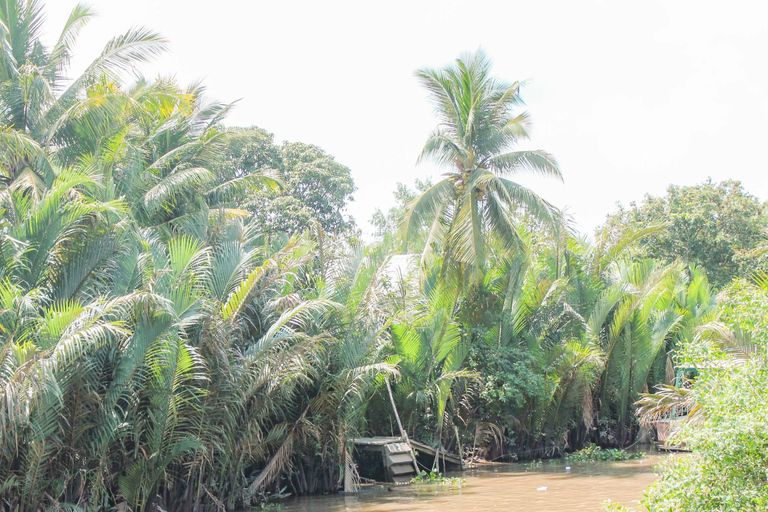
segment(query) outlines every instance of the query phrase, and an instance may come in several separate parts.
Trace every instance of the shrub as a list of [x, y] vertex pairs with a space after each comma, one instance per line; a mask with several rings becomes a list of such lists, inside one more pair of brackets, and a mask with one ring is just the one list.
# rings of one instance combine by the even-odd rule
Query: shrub
[[701, 424], [688, 424], [680, 436], [692, 450], [692, 455], [677, 459], [671, 459], [662, 466], [660, 479], [650, 487], [642, 504], [650, 511], [765, 511], [768, 507], [768, 368], [764, 358], [755, 358], [742, 365], [708, 370], [703, 373], [696, 385], [698, 400], [705, 418]]

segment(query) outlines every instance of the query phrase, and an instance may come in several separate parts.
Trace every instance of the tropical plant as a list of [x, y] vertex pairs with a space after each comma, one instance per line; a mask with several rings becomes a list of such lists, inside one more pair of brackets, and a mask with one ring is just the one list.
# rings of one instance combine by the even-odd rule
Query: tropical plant
[[761, 261], [758, 249], [764, 245], [768, 220], [764, 204], [756, 197], [748, 193], [740, 182], [732, 180], [715, 183], [709, 180], [692, 186], [669, 186], [665, 195], [660, 197], [646, 195], [640, 204], [631, 203], [626, 209], [620, 205], [617, 211], [608, 216], [604, 229], [616, 236], [628, 229], [634, 229], [651, 224], [664, 224], [663, 229], [645, 238], [642, 243], [642, 248], [648, 256], [668, 262], [681, 259], [689, 265], [701, 266], [706, 270], [713, 285], [720, 290], [737, 276], [749, 279], [751, 272], [760, 268]]
[[[406, 241], [424, 246], [420, 272], [412, 255], [395, 255], [389, 240], [367, 247], [350, 244], [351, 225], [342, 212], [354, 188], [348, 169], [315, 146], [293, 142], [277, 148], [267, 132], [223, 126], [230, 105], [205, 102], [200, 84], [184, 87], [169, 79], [124, 81], [123, 71], [164, 49], [163, 39], [139, 28], [113, 40], [82, 76], [69, 81], [65, 73], [76, 36], [92, 14], [77, 6], [54, 47], [41, 44], [42, 5], [36, 1], [9, 0], [0, 7], [0, 316], [0, 499], [9, 510], [221, 510], [249, 506], [270, 496], [336, 491], [351, 466], [352, 440], [361, 435], [395, 435], [393, 404], [411, 435], [443, 448], [458, 449], [469, 436], [493, 438], [502, 455], [550, 456], [592, 441], [629, 442], [636, 430], [632, 413], [637, 394], [667, 381], [670, 363], [698, 332], [701, 352], [717, 349], [746, 368], [757, 358], [748, 342], [765, 327], [746, 313], [763, 303], [744, 294], [746, 282], [738, 281], [726, 294], [733, 305], [719, 319], [740, 325], [733, 330], [712, 322], [714, 301], [705, 275], [698, 269], [643, 259], [637, 241], [661, 228], [655, 225], [600, 238], [593, 244], [580, 239], [551, 205], [506, 177], [524, 169], [559, 178], [556, 162], [544, 152], [512, 150], [527, 134], [527, 115], [515, 113], [520, 88], [491, 78], [489, 60], [479, 51], [442, 70], [418, 72], [436, 105], [441, 121], [422, 154], [450, 167], [444, 180], [424, 188], [406, 209], [407, 189], [399, 190], [402, 204], [380, 226], [390, 232], [395, 214], [404, 213]], [[280, 211], [281, 197], [296, 208]], [[700, 400], [700, 410], [719, 417]]]
[[505, 176], [527, 171], [561, 179], [560, 171], [553, 157], [544, 151], [511, 151], [513, 146], [528, 136], [528, 114], [514, 111], [522, 103], [519, 93], [520, 83], [510, 84], [492, 77], [490, 59], [479, 49], [476, 53], [459, 58], [454, 65], [439, 69], [420, 69], [416, 75], [428, 91], [440, 123], [427, 140], [419, 160], [431, 159], [447, 168], [446, 176], [420, 195], [410, 204], [403, 221], [404, 248], [421, 224], [429, 225], [424, 258], [434, 253], [442, 258], [443, 274], [452, 262], [473, 269], [473, 273], [482, 274], [485, 262], [487, 238], [492, 235], [511, 255], [522, 250], [522, 241], [518, 231], [517, 217], [521, 210], [547, 227], [555, 224], [557, 216], [553, 207], [533, 192]]
[[[470, 357], [471, 367], [481, 375], [480, 401], [471, 413], [478, 425], [490, 423], [504, 431], [508, 450], [523, 452], [525, 457], [551, 455], [590, 441], [615, 444], [629, 442], [638, 430], [632, 414], [638, 393], [668, 382], [672, 356], [679, 344], [693, 336], [694, 328], [712, 319], [714, 302], [704, 273], [694, 268], [688, 274], [679, 267], [659, 265], [649, 261], [635, 261], [634, 243], [648, 231], [631, 233], [608, 244], [601, 238], [593, 245], [565, 233], [559, 238], [536, 244], [534, 235], [521, 230], [528, 248], [518, 259], [495, 261], [488, 267], [483, 287], [473, 289], [474, 297], [465, 299], [459, 318], [474, 335]], [[492, 458], [510, 454], [498, 445], [500, 436], [489, 436], [493, 446], [482, 447]], [[484, 309], [492, 312], [478, 315]]]
[[[72, 11], [56, 43], [49, 49], [41, 41], [43, 22], [43, 7], [40, 1], [11, 0], [0, 5], [0, 41], [2, 45], [0, 63], [0, 121], [5, 131], [15, 134], [16, 139], [25, 146], [14, 166], [5, 168], [6, 176], [13, 182], [29, 169], [27, 176], [49, 184], [52, 177], [47, 165], [40, 162], [39, 148], [44, 148], [68, 161], [65, 155], [72, 156], [73, 147], [93, 144], [101, 140], [110, 127], [115, 127], [110, 119], [114, 113], [122, 109], [127, 99], [123, 93], [110, 85], [118, 81], [120, 73], [164, 51], [166, 42], [158, 35], [145, 29], [138, 28], [112, 39], [97, 58], [88, 66], [81, 76], [73, 79], [67, 75], [67, 70], [79, 32], [94, 15], [89, 8], [78, 4]], [[37, 162], [30, 159], [36, 147]]]
[[408, 431], [431, 439], [434, 445], [441, 447], [445, 445], [446, 424], [450, 425], [460, 406], [455, 394], [457, 382], [477, 378], [476, 374], [465, 369], [464, 364], [468, 351], [468, 346], [459, 324], [455, 318], [456, 305], [450, 294], [439, 284], [426, 295], [417, 296], [410, 299], [415, 306], [408, 309], [400, 321], [392, 326], [392, 341], [395, 354], [393, 361], [397, 362], [402, 376], [395, 387], [395, 396]]
[[[739, 510], [752, 511], [763, 510], [768, 502], [766, 490], [766, 473], [768, 466], [765, 455], [768, 434], [766, 427], [766, 343], [763, 337], [753, 338], [752, 334], [759, 331], [750, 326], [743, 331], [738, 323], [729, 326], [721, 322], [711, 322], [697, 329], [697, 336], [681, 346], [680, 365], [697, 369], [697, 377], [688, 387], [680, 388], [667, 387], [654, 394], [643, 395], [638, 413], [646, 422], [669, 415], [671, 410], [688, 412], [673, 442], [682, 443], [693, 453], [686, 457], [668, 460], [663, 466], [659, 480], [650, 487], [640, 505], [648, 511], [674, 510], [689, 511]], [[741, 305], [737, 303], [723, 303], [720, 309], [724, 319]], [[760, 324], [765, 325], [765, 308], [751, 312]], [[753, 294], [765, 294], [765, 288], [753, 287]]]

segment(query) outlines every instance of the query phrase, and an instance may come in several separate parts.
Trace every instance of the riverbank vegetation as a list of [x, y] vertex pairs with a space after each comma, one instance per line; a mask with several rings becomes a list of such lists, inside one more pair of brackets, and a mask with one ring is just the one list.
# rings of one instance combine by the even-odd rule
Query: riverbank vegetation
[[[344, 208], [355, 190], [349, 169], [317, 146], [300, 142], [278, 144], [263, 129], [228, 127], [225, 118], [232, 105], [206, 102], [202, 85], [184, 86], [169, 78], [129, 78], [126, 72], [167, 49], [164, 39], [138, 28], [113, 39], [78, 78], [66, 74], [77, 35], [93, 15], [87, 7], [76, 7], [53, 47], [41, 43], [42, 5], [36, 1], [11, 0], [0, 5], [0, 305], [0, 499], [9, 510], [230, 510], [263, 501], [270, 492], [298, 494], [338, 491], [357, 435], [397, 435], [387, 386], [410, 437], [491, 461], [557, 456], [593, 442], [605, 447], [627, 447], [641, 432], [634, 405], [641, 395], [671, 381], [678, 351], [717, 317], [717, 301], [703, 261], [662, 257], [646, 241], [667, 239], [667, 224], [613, 220], [592, 239], [576, 233], [563, 213], [514, 179], [522, 171], [562, 179], [556, 159], [545, 151], [520, 149], [528, 136], [529, 116], [522, 109], [520, 85], [496, 79], [483, 52], [463, 56], [450, 66], [416, 72], [434, 105], [439, 123], [420, 155], [444, 165], [442, 180], [399, 186], [396, 209], [376, 216], [377, 240], [366, 246]], [[706, 421], [713, 422], [726, 398], [713, 395]], [[714, 284], [729, 280], [736, 267], [723, 264], [725, 274], [715, 274]], [[748, 380], [757, 371], [751, 363], [738, 366]], [[756, 250], [762, 239], [753, 235], [753, 248], [739, 242], [738, 251]], [[761, 208], [748, 221], [766, 226]]]
[[612, 448], [604, 449], [594, 444], [591, 444], [579, 450], [566, 455], [567, 460], [573, 462], [587, 462], [610, 461], [623, 461], [643, 458], [645, 454], [641, 452], [629, 452], [625, 450]]
[[643, 396], [638, 413], [647, 421], [666, 416], [671, 411], [688, 411], [680, 430], [671, 443], [684, 446], [692, 452], [689, 456], [667, 461], [659, 470], [660, 479], [648, 490], [640, 505], [642, 509], [651, 511], [690, 510], [714, 511], [719, 510], [760, 511], [768, 506], [768, 461], [766, 457], [768, 420], [767, 413], [768, 356], [765, 336], [768, 325], [768, 281], [765, 275], [757, 273], [751, 283], [741, 279], [734, 280], [722, 294], [717, 320], [702, 326], [695, 337], [682, 348], [679, 355], [681, 364], [700, 373], [695, 380], [684, 387], [664, 386], [658, 393]]

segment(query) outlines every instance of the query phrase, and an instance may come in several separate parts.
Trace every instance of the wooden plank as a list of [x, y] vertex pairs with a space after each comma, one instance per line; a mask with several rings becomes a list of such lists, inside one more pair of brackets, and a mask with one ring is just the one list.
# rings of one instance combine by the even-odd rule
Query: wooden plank
[[384, 446], [391, 443], [395, 443], [402, 442], [402, 438], [398, 437], [375, 437], [371, 438], [357, 438], [352, 440], [356, 446]]
[[430, 455], [435, 455], [435, 448], [420, 442], [412, 440], [411, 443], [414, 448], [420, 452]]
[[408, 464], [399, 464], [393, 465], [389, 467], [389, 472], [393, 475], [400, 475], [409, 474], [414, 475], [414, 469], [409, 460]]
[[411, 448], [405, 443], [390, 443], [386, 445], [385, 444], [384, 449], [385, 453], [389, 454], [402, 453], [411, 453]]
[[385, 455], [390, 465], [396, 464], [400, 464], [405, 463], [412, 464], [413, 458], [410, 452], [408, 453], [401, 453], [389, 455]]
[[[434, 457], [436, 452], [434, 447], [425, 444], [417, 441], [411, 440], [411, 443], [414, 448], [421, 453], [429, 455]], [[441, 452], [441, 458], [444, 457], [447, 462], [455, 465], [462, 466], [462, 461], [460, 457], [455, 454], [448, 452]]]

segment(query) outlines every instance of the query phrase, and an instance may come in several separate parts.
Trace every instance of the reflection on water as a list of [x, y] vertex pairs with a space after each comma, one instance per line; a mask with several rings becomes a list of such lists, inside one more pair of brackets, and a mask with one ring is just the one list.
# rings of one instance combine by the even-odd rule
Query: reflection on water
[[[353, 511], [372, 512], [418, 511], [465, 512], [486, 510], [521, 511], [601, 511], [601, 502], [609, 498], [626, 506], [635, 506], [649, 484], [656, 480], [652, 468], [667, 456], [654, 454], [640, 460], [594, 463], [565, 463], [561, 461], [546, 462], [534, 467], [523, 464], [496, 464], [466, 471], [462, 475], [466, 481], [460, 488], [425, 484], [405, 486], [396, 486], [362, 490], [358, 495], [335, 495], [288, 499], [281, 510], [288, 512]], [[567, 473], [566, 466], [571, 468]]]

